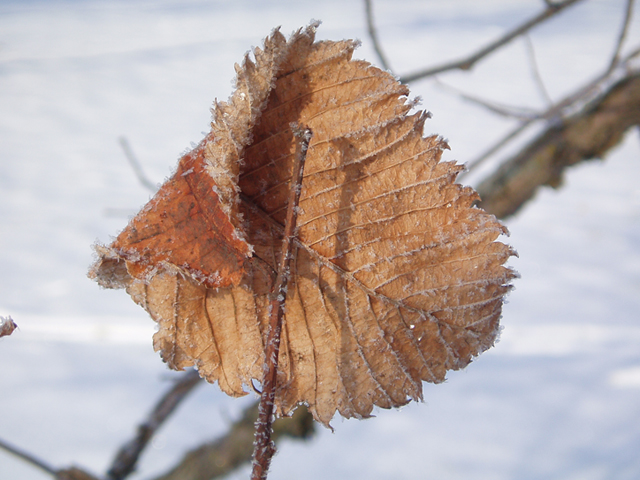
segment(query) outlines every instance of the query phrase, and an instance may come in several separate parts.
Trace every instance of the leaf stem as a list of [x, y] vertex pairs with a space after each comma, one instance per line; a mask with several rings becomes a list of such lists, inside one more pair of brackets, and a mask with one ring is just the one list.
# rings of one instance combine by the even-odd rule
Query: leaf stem
[[287, 284], [290, 274], [290, 266], [296, 233], [296, 226], [305, 160], [312, 132], [309, 128], [292, 125], [293, 134], [299, 139], [297, 144], [289, 195], [282, 248], [276, 281], [271, 295], [269, 326], [265, 351], [264, 373], [256, 426], [251, 480], [262, 480], [266, 479], [270, 463], [275, 451], [275, 446], [271, 439], [274, 410], [274, 403], [277, 384], [277, 373], [281, 331], [287, 292]]

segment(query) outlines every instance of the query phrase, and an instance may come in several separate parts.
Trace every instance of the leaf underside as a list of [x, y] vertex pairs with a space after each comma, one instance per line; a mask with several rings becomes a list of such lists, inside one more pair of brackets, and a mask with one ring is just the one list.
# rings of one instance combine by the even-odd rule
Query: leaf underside
[[109, 247], [97, 247], [99, 258], [91, 273], [103, 286], [123, 288], [160, 324], [153, 343], [169, 366], [178, 370], [195, 364], [201, 375], [231, 396], [245, 395], [252, 380], [262, 379], [270, 291], [275, 280], [296, 141], [290, 123], [309, 126], [314, 134], [307, 156], [298, 216], [298, 234], [288, 291], [279, 362], [276, 414], [288, 415], [301, 403], [308, 405], [315, 418], [327, 426], [337, 410], [344, 417], [370, 417], [373, 407], [391, 408], [422, 398], [422, 381], [442, 382], [448, 370], [460, 369], [495, 342], [503, 300], [516, 273], [503, 265], [514, 251], [495, 239], [507, 231], [494, 217], [473, 206], [478, 194], [454, 182], [462, 166], [439, 160], [446, 143], [438, 137], [422, 138], [425, 112], [410, 114], [409, 90], [390, 75], [365, 62], [351, 59], [356, 42], [314, 42], [315, 24], [286, 39], [276, 30], [237, 70], [236, 90], [228, 102], [214, 105], [211, 133], [181, 161], [176, 173]]

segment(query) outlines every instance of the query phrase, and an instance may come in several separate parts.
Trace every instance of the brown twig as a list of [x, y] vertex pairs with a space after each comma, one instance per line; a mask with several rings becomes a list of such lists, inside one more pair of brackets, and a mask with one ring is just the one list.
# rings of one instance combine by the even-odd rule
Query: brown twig
[[486, 46], [468, 57], [461, 60], [446, 63], [399, 77], [401, 82], [406, 83], [441, 73], [447, 71], [456, 69], [465, 70], [469, 70], [480, 60], [494, 51], [510, 42], [513, 39], [521, 35], [540, 23], [557, 14], [566, 8], [582, 0], [566, 0], [556, 4], [551, 4], [547, 3], [547, 7], [544, 11], [520, 25], [502, 37]]
[[145, 174], [139, 162], [133, 152], [128, 141], [125, 137], [119, 137], [119, 142], [127, 159], [140, 183], [149, 190], [154, 193], [159, 189]]
[[434, 80], [436, 85], [458, 96], [464, 100], [478, 105], [498, 115], [525, 121], [539, 118], [539, 113], [531, 109], [508, 106], [496, 102], [492, 102], [470, 95], [441, 81], [436, 77]]
[[28, 463], [38, 468], [55, 479], [58, 480], [99, 480], [97, 477], [77, 467], [73, 467], [64, 469], [57, 470], [45, 462], [26, 452], [0, 439], [0, 448], [14, 455]]
[[[176, 466], [169, 471], [155, 478], [155, 480], [209, 480], [226, 476], [236, 469], [251, 461], [254, 441], [254, 431], [258, 413], [258, 401], [245, 408], [241, 417], [231, 425], [223, 437], [204, 444], [186, 453]], [[306, 407], [301, 406], [295, 410], [292, 416], [277, 419], [273, 424], [272, 441], [276, 442], [281, 438], [286, 437], [300, 439], [309, 439], [313, 434], [315, 429], [313, 417]]]
[[480, 183], [476, 188], [482, 200], [479, 206], [500, 218], [504, 218], [517, 212], [532, 197], [541, 185], [558, 187], [561, 183], [564, 170], [577, 163], [594, 158], [602, 158], [623, 139], [626, 131], [630, 128], [640, 125], [640, 71], [635, 74], [624, 78], [609, 88], [606, 94], [583, 110], [581, 114], [549, 127], [514, 156], [501, 163], [500, 167]]
[[[522, 132], [536, 120], [545, 120], [552, 123], [557, 123], [570, 117], [578, 114], [591, 104], [606, 94], [606, 89], [602, 87], [611, 80], [613, 72], [605, 71], [587, 84], [551, 107], [544, 112], [535, 117], [524, 121], [488, 149], [482, 155], [467, 163], [467, 170], [458, 176], [458, 180], [460, 180], [478, 167]], [[634, 50], [623, 59], [618, 62], [618, 66], [626, 66], [636, 57], [640, 54], [640, 48]]]
[[[503, 105], [496, 102], [491, 102], [466, 93], [456, 88], [441, 82], [438, 77], [434, 77], [434, 80], [437, 85], [452, 92], [467, 101], [478, 105], [488, 110], [501, 116], [515, 118], [522, 121], [529, 121], [539, 119], [542, 115], [533, 109]], [[547, 91], [540, 74], [535, 55], [533, 44], [528, 34], [524, 34], [525, 45], [534, 81], [542, 97], [548, 105], [552, 105], [552, 101]]]
[[634, 0], [627, 0], [625, 12], [625, 16], [622, 27], [619, 34], [615, 49], [610, 62], [609, 66], [607, 70], [608, 73], [612, 72], [620, 62], [620, 55], [623, 44], [627, 34], [631, 19], [633, 11], [633, 6]]
[[183, 375], [162, 397], [156, 405], [145, 422], [139, 426], [135, 437], [124, 445], [117, 454], [107, 474], [110, 480], [122, 480], [134, 471], [137, 462], [144, 449], [155, 433], [180, 403], [193, 389], [201, 381], [197, 371], [193, 370]]
[[537, 86], [541, 96], [545, 101], [547, 105], [552, 105], [553, 102], [545, 86], [542, 78], [540, 74], [538, 65], [536, 59], [534, 47], [533, 43], [529, 35], [525, 34], [523, 36], [530, 65], [532, 74], [534, 81]]
[[26, 452], [0, 439], [0, 448], [10, 453], [32, 465], [38, 468], [51, 476], [56, 477], [58, 471], [45, 462]]
[[[506, 117], [510, 117], [525, 121], [534, 120], [540, 118], [540, 113], [532, 109], [520, 107], [507, 106], [481, 99], [475, 96], [470, 95], [460, 90], [450, 86], [442, 82], [436, 76], [434, 80], [436, 84], [454, 93], [465, 100], [478, 105], [499, 115]], [[548, 93], [540, 75], [535, 56], [533, 45], [529, 35], [524, 34], [525, 44], [534, 81], [542, 97], [548, 105], [552, 105], [552, 101]]]
[[373, 17], [373, 11], [372, 0], [365, 0], [365, 8], [367, 23], [368, 32], [373, 44], [374, 49], [382, 65], [385, 70], [392, 71], [392, 70], [379, 42], [376, 29], [375, 24]]
[[277, 276], [270, 303], [270, 317], [265, 352], [264, 374], [262, 385], [262, 393], [259, 405], [254, 446], [252, 480], [262, 480], [266, 479], [269, 466], [275, 451], [275, 446], [271, 439], [275, 395], [277, 383], [277, 375], [279, 351], [282, 322], [287, 293], [287, 285], [290, 274], [290, 261], [293, 253], [299, 200], [302, 187], [302, 180], [307, 151], [312, 135], [311, 129], [301, 128], [292, 125], [295, 136], [299, 138], [297, 145], [289, 194], [283, 241]]

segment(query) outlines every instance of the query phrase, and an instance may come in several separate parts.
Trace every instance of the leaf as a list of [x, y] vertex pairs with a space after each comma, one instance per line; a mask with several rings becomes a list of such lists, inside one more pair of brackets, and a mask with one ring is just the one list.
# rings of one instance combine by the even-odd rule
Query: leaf
[[291, 122], [309, 126], [315, 132], [307, 154], [298, 217], [298, 238], [288, 293], [280, 352], [276, 403], [277, 415], [288, 415], [302, 402], [326, 426], [337, 411], [344, 417], [369, 417], [374, 406], [389, 408], [422, 398], [422, 381], [443, 382], [447, 370], [459, 369], [495, 343], [503, 298], [515, 273], [502, 265], [515, 252], [495, 239], [507, 230], [492, 216], [473, 206], [479, 197], [472, 189], [453, 182], [463, 166], [439, 161], [446, 142], [437, 136], [422, 137], [426, 112], [410, 113], [413, 104], [407, 100], [408, 88], [367, 62], [351, 59], [356, 41], [314, 42], [316, 24], [294, 34], [288, 41], [276, 30], [254, 54], [255, 62], [247, 57], [237, 71], [236, 89], [227, 103], [214, 104], [212, 130], [196, 148], [181, 159], [176, 173], [109, 247], [97, 246], [98, 259], [90, 274], [104, 287], [125, 289], [160, 325], [153, 344], [171, 368], [181, 369], [195, 364], [201, 375], [233, 396], [245, 395], [252, 379], [261, 380], [270, 292], [275, 279], [295, 145]]
[[11, 335], [17, 327], [11, 316], [4, 317], [0, 315], [0, 337], [7, 336]]

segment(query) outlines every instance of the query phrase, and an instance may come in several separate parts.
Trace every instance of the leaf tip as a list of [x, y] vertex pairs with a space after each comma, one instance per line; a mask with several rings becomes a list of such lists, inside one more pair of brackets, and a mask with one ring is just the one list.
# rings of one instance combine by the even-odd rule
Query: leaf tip
[[11, 335], [18, 327], [10, 315], [8, 316], [0, 316], [0, 337]]

